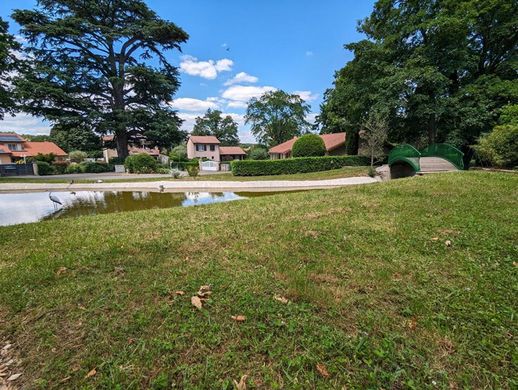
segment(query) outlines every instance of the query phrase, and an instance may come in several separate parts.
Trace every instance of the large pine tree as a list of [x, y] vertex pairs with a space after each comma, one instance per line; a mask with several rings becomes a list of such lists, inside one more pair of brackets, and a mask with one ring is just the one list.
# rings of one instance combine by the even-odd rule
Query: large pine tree
[[0, 17], [0, 120], [4, 118], [5, 113], [13, 112], [15, 106], [15, 102], [13, 98], [12, 87], [12, 77], [19, 64], [19, 61], [17, 61], [15, 51], [20, 49], [19, 44], [15, 39], [13, 35], [8, 33], [8, 23], [4, 21]]

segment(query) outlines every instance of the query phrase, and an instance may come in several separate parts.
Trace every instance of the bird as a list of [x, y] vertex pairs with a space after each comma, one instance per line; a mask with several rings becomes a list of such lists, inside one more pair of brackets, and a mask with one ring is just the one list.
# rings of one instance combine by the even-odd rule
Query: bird
[[159, 185], [159, 190], [160, 192], [164, 192], [164, 185]]
[[63, 206], [62, 202], [55, 196], [50, 192], [49, 193], [49, 198], [53, 203], [55, 209], [56, 209], [57, 205], [59, 205]]

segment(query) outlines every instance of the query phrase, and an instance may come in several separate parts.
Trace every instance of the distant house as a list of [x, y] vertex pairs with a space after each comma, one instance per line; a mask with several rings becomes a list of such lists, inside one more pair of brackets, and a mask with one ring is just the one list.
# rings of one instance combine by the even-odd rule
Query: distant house
[[46, 141], [42, 142], [35, 142], [27, 141], [17, 134], [15, 133], [0, 133], [0, 164], [11, 164], [24, 159], [37, 156], [39, 154], [45, 154], [43, 155], [54, 154], [56, 162], [65, 161], [68, 155], [54, 143]]
[[[333, 156], [342, 155], [346, 155], [346, 148], [345, 144], [346, 140], [346, 134], [344, 131], [343, 133], [323, 134], [320, 135], [324, 142], [326, 149], [326, 155]], [[291, 157], [292, 149], [295, 141], [299, 138], [295, 137], [283, 143], [273, 147], [269, 150], [269, 154], [271, 159], [283, 159]]]
[[[160, 157], [160, 150], [156, 147], [150, 148], [147, 141], [144, 136], [136, 136], [128, 140], [128, 154], [131, 155], [144, 153], [149, 155], [157, 159]], [[106, 162], [109, 163], [110, 159], [119, 157], [118, 156], [117, 150], [112, 146], [114, 141], [114, 135], [106, 135], [102, 137], [103, 146], [103, 157]]]
[[[187, 155], [189, 159], [197, 158], [203, 160], [210, 160], [201, 163], [201, 170], [216, 171], [221, 170], [221, 162], [236, 160], [241, 160], [246, 157], [246, 153], [240, 146], [220, 146], [220, 141], [214, 136], [190, 136], [187, 143]], [[226, 166], [225, 169], [228, 169], [228, 164], [222, 164]]]

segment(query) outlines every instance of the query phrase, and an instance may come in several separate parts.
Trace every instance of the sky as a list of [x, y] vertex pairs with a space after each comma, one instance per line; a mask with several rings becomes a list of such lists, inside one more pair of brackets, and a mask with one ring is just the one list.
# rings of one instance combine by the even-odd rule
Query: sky
[[[188, 42], [182, 45], [182, 51], [167, 52], [167, 59], [180, 69], [181, 86], [171, 104], [184, 120], [183, 129], [190, 131], [197, 116], [201, 116], [209, 108], [218, 109], [234, 118], [239, 123], [239, 134], [242, 142], [255, 142], [244, 122], [247, 101], [268, 91], [278, 89], [298, 94], [311, 105], [311, 113], [308, 119], [313, 120], [319, 109], [325, 90], [332, 86], [334, 73], [352, 59], [352, 54], [344, 49], [342, 45], [365, 38], [357, 32], [357, 22], [370, 14], [374, 0], [190, 0], [179, 1], [163, 0], [147, 0], [148, 5], [161, 17], [171, 21], [184, 29], [190, 36]], [[26, 134], [48, 134], [50, 127], [46, 121], [22, 113], [13, 118], [7, 116], [0, 124], [0, 131], [13, 131]], [[0, 17], [10, 22], [10, 31], [14, 34], [19, 34], [19, 28], [9, 17], [13, 9], [30, 9], [35, 7], [36, 0], [0, 0]]]

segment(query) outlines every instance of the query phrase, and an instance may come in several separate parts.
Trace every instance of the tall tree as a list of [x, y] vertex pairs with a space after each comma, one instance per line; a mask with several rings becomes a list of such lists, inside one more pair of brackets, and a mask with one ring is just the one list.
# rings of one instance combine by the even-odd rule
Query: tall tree
[[101, 134], [113, 132], [116, 140], [118, 155], [123, 158], [128, 154], [128, 137], [137, 133], [144, 135], [160, 126], [164, 126], [173, 131], [178, 131], [180, 120], [167, 104], [171, 100], [179, 85], [177, 69], [171, 65], [165, 54], [168, 50], [180, 49], [180, 44], [188, 40], [188, 35], [173, 23], [162, 19], [141, 0], [40, 0], [37, 10], [15, 10], [12, 17], [22, 27], [21, 32], [28, 40], [27, 53], [33, 62], [31, 69], [16, 80], [18, 94], [24, 100], [23, 111], [42, 116], [67, 128], [78, 123]]
[[218, 138], [223, 146], [239, 145], [238, 125], [230, 115], [223, 117], [221, 111], [217, 110], [208, 109], [203, 117], [197, 117], [193, 128], [192, 135], [212, 135]]
[[447, 141], [468, 150], [481, 132], [491, 129], [498, 119], [499, 111], [503, 105], [518, 101], [518, 90], [516, 68], [516, 50], [518, 42], [518, 3], [514, 0], [378, 0], [372, 14], [360, 24], [359, 31], [366, 35], [367, 39], [344, 46], [354, 53], [354, 59], [336, 74], [333, 88], [327, 91], [318, 119], [324, 132], [350, 131], [351, 151], [357, 151], [357, 132], [372, 107], [388, 111], [389, 139], [398, 142], [412, 142], [416, 145]]
[[91, 151], [100, 151], [102, 146], [100, 136], [96, 135], [91, 129], [86, 127], [81, 123], [72, 124], [67, 122], [67, 125], [59, 123], [52, 127], [50, 134], [50, 139], [54, 142], [66, 152], [77, 151], [77, 150], [86, 152]]
[[8, 23], [4, 21], [0, 17], [0, 120], [4, 118], [5, 113], [12, 113], [15, 106], [12, 90], [12, 80], [13, 73], [18, 67], [15, 52], [20, 49], [20, 45], [15, 39], [13, 35], [9, 34], [8, 29]]
[[257, 138], [260, 143], [267, 145], [271, 147], [286, 141], [296, 136], [303, 134], [309, 130], [311, 124], [305, 119], [310, 111], [310, 107], [299, 95], [287, 93], [281, 90], [266, 93], [259, 98], [254, 98], [250, 100], [245, 118], [246, 122], [251, 124], [251, 132]]

